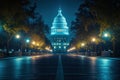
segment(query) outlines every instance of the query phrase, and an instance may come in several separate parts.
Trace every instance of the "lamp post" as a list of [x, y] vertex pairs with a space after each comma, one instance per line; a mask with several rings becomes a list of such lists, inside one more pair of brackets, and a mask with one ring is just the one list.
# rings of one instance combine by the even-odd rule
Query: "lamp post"
[[34, 41], [32, 41], [33, 49], [35, 52], [35, 46], [36, 42]]
[[[110, 32], [105, 32], [107, 33], [104, 33], [103, 37], [104, 35], [104, 39], [105, 38], [110, 42], [112, 42], [111, 45], [111, 47], [109, 46], [113, 51], [114, 53], [115, 51], [115, 36], [109, 33]], [[111, 40], [112, 38], [112, 41]]]
[[108, 45], [110, 42], [111, 34], [109, 32], [105, 32], [103, 35], [103, 38], [105, 42], [108, 42], [104, 44], [107, 44], [105, 46], [105, 50], [109, 48], [107, 47], [110, 47], [110, 45]]
[[28, 51], [28, 44], [30, 43], [30, 39], [27, 39], [25, 40], [26, 44], [26, 51], [24, 52]]
[[[20, 43], [21, 47], [20, 45], [20, 54], [19, 54], [21, 57], [22, 53], [22, 40]], [[20, 39], [22, 37], [18, 34], [17, 33], [15, 37], [17, 38], [15, 39]]]
[[85, 44], [86, 45], [83, 41], [81, 44], [81, 46], [83, 50], [83, 54], [85, 55], [87, 54], [85, 54], [86, 50]]
[[91, 39], [93, 51], [95, 53], [94, 56], [96, 53], [96, 38], [94, 37]]

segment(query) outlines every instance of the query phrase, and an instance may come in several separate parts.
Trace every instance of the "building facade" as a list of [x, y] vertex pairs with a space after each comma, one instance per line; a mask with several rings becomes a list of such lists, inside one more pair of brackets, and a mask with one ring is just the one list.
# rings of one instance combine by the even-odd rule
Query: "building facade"
[[50, 40], [53, 52], [58, 53], [67, 52], [67, 51], [69, 44], [70, 41], [69, 36], [69, 27], [67, 25], [66, 19], [65, 18], [62, 14], [62, 10], [60, 9], [59, 8], [57, 16], [54, 18], [51, 29], [50, 34]]

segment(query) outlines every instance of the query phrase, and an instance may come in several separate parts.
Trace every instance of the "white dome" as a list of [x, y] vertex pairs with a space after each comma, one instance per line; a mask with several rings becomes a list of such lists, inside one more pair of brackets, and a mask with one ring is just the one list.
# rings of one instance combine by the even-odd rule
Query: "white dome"
[[62, 10], [60, 9], [59, 8], [57, 16], [54, 18], [51, 29], [51, 34], [54, 35], [68, 35], [69, 34], [69, 30], [67, 26], [67, 23], [65, 18], [62, 14]]
[[54, 18], [52, 26], [57, 28], [58, 26], [58, 28], [62, 27], [64, 27], [62, 28], [67, 27], [67, 23], [65, 18], [62, 14], [62, 10], [60, 8], [58, 11], [58, 15]]

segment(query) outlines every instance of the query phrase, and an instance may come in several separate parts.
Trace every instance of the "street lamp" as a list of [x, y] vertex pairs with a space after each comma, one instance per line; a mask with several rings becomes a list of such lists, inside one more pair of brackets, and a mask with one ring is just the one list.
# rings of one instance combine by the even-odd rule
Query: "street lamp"
[[30, 43], [30, 39], [26, 39], [26, 44], [27, 42], [25, 52], [28, 51], [28, 43]]
[[39, 46], [39, 43], [35, 44], [38, 46]]
[[[91, 43], [93, 51], [96, 53], [96, 43], [95, 45], [96, 41], [96, 38], [92, 38], [91, 42], [92, 40], [92, 45]], [[96, 55], [95, 53], [94, 55]]]
[[92, 38], [92, 40], [90, 41], [95, 42], [96, 40], [96, 38]]
[[107, 37], [105, 38], [112, 36], [108, 33], [104, 33], [103, 36], [103, 37]]
[[26, 39], [26, 43], [29, 43], [31, 41], [28, 39]]
[[20, 37], [19, 33], [18, 35], [17, 33], [16, 38], [19, 39]]
[[105, 32], [104, 37], [108, 37], [108, 33], [106, 33]]
[[20, 39], [21, 38], [20, 45], [20, 51], [19, 55], [21, 56], [23, 52], [22, 53], [23, 47], [23, 42], [22, 44], [23, 40], [20, 35], [18, 34], [17, 33], [15, 37], [17, 38], [15, 39]]
[[108, 50], [113, 48], [111, 47], [115, 48], [113, 47], [114, 45], [114, 41], [111, 41], [113, 36], [113, 35], [109, 33], [111, 32], [104, 32], [103, 35], [103, 39], [105, 42], [103, 48], [104, 50]]
[[35, 41], [32, 41], [32, 44], [35, 45]]
[[85, 43], [81, 43], [81, 46], [84, 47], [85, 45]]

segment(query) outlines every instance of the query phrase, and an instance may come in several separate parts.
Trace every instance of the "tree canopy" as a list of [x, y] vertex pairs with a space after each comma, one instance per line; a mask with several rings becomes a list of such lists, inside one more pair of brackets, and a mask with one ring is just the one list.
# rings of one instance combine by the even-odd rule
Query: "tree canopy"
[[[31, 39], [31, 43], [33, 41], [37, 41], [35, 42], [39, 43], [39, 47], [43, 48], [44, 47], [50, 44], [46, 44], [45, 40], [46, 38], [43, 30], [44, 30], [43, 28], [47, 26], [45, 25], [43, 20], [42, 19], [42, 15], [41, 17], [40, 13], [36, 12], [37, 4], [37, 0], [34, 0], [32, 4], [29, 0], [2, 0], [0, 3], [0, 22], [1, 28], [5, 31], [4, 35], [6, 32], [6, 41], [4, 40], [1, 41], [0, 44], [3, 44], [4, 46], [7, 45], [2, 43], [9, 43], [9, 41], [14, 41], [12, 40], [15, 35], [20, 33], [22, 38], [27, 38]], [[0, 34], [2, 39], [3, 35], [3, 34]]]
[[[78, 37], [74, 40], [77, 40], [76, 44], [77, 44], [83, 40], [87, 41], [90, 36], [95, 36], [102, 37], [104, 32], [106, 32], [110, 33], [111, 37], [110, 40], [113, 42], [118, 42], [118, 44], [120, 40], [120, 36], [119, 33], [120, 35], [119, 29], [120, 31], [120, 22], [119, 24], [120, 18], [120, 1], [118, 0], [84, 0], [84, 1], [80, 6], [77, 12], [76, 13], [76, 18], [73, 23], [71, 27], [77, 31], [76, 36]], [[117, 43], [116, 46], [118, 45]]]

